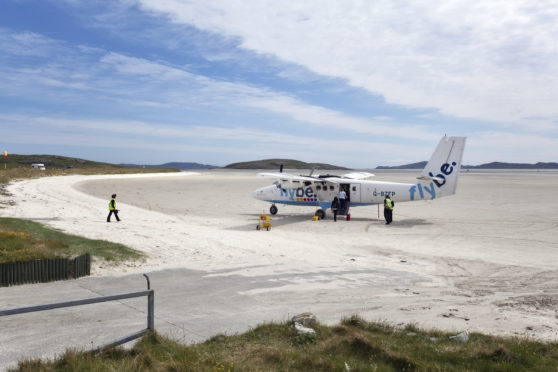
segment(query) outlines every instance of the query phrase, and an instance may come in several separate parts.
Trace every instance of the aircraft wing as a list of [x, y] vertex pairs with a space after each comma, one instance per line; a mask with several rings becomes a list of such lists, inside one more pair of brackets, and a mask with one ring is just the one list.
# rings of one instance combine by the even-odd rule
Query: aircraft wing
[[357, 179], [363, 179], [367, 178], [372, 177], [375, 175], [367, 172], [353, 172], [351, 173], [345, 174], [341, 176], [342, 178]]
[[325, 184], [327, 183], [338, 184], [342, 182], [342, 180], [338, 178], [321, 178], [304, 176], [300, 176], [292, 175], [287, 173], [275, 172], [271, 172], [269, 173], [258, 173], [258, 176], [275, 178], [281, 185], [281, 187], [288, 188], [298, 188], [303, 186], [307, 186], [311, 184]]

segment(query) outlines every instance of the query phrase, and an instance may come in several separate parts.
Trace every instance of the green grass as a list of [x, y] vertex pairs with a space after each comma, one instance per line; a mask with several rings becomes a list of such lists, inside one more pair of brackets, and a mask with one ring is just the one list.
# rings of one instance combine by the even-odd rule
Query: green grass
[[108, 261], [118, 262], [124, 260], [137, 259], [143, 257], [141, 253], [123, 245], [102, 240], [94, 240], [68, 234], [46, 227], [42, 224], [30, 221], [12, 218], [0, 218], [0, 263], [32, 260], [33, 259], [60, 257], [72, 257], [87, 253]]
[[467, 343], [459, 343], [449, 339], [450, 334], [438, 331], [424, 331], [412, 326], [398, 328], [385, 324], [367, 322], [358, 317], [353, 316], [332, 327], [317, 324], [312, 327], [317, 331], [316, 337], [299, 337], [291, 324], [266, 324], [240, 335], [228, 336], [218, 335], [203, 343], [185, 346], [157, 334], [144, 337], [130, 350], [115, 348], [99, 354], [70, 350], [54, 361], [26, 361], [19, 364], [17, 371], [255, 371], [346, 371], [346, 365], [353, 371], [555, 371], [558, 367], [558, 348], [556, 343], [542, 343], [524, 339], [492, 337], [472, 332]]

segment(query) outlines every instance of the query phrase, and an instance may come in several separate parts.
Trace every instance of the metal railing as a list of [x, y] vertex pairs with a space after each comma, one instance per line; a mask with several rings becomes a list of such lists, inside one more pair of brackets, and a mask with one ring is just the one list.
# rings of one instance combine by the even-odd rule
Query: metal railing
[[147, 296], [148, 300], [147, 309], [147, 328], [104, 345], [98, 347], [96, 350], [100, 350], [108, 347], [117, 346], [128, 342], [154, 331], [154, 290], [150, 288], [150, 281], [147, 275], [143, 274], [147, 281], [147, 290], [143, 291], [125, 293], [113, 295], [90, 298], [54, 303], [25, 307], [15, 308], [4, 310], [0, 310], [0, 317], [5, 316], [34, 312], [64, 308], [84, 305], [112, 301], [134, 298], [138, 297]]

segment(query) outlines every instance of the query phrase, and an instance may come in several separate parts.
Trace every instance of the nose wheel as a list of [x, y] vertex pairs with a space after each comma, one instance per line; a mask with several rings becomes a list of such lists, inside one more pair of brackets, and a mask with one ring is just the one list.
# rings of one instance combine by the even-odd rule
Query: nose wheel
[[270, 208], [270, 212], [272, 215], [276, 215], [278, 211], [278, 208], [273, 204]]
[[319, 220], [321, 220], [325, 218], [325, 211], [321, 209], [319, 209], [315, 212], [315, 216], [317, 216]]

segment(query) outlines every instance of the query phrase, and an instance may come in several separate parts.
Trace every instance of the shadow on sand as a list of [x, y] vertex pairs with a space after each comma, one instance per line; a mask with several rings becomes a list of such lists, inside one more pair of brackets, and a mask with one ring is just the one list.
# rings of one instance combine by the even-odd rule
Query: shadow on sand
[[[434, 224], [431, 221], [423, 219], [403, 219], [401, 220], [394, 221], [387, 227], [392, 228], [407, 228], [417, 226], [425, 226]], [[386, 223], [382, 220], [381, 219], [382, 225]]]
[[[285, 214], [283, 215], [278, 215], [272, 216], [272, 227], [278, 227], [301, 222], [310, 220], [312, 216], [303, 214]], [[240, 215], [244, 216], [248, 216], [253, 219], [254, 222], [251, 224], [246, 224], [230, 228], [228, 230], [243, 231], [248, 231], [255, 230], [257, 225], [258, 225], [260, 214], [246, 213]]]
[[[312, 218], [312, 214], [284, 214], [272, 216], [272, 227], [279, 227], [302, 222], [308, 221]], [[408, 228], [416, 226], [421, 226], [432, 225], [432, 222], [424, 219], [403, 219], [395, 221], [387, 227], [390, 228]], [[385, 225], [385, 221], [383, 219], [360, 217], [351, 217], [350, 221], [346, 221], [346, 216], [338, 216], [337, 222], [342, 223], [357, 223], [362, 222], [369, 223], [367, 229], [372, 226], [381, 226]], [[260, 214], [248, 213], [240, 214], [254, 219], [252, 224], [245, 224], [229, 228], [229, 230], [242, 231], [248, 231], [255, 230], [257, 225], [258, 225]], [[329, 213], [324, 222], [333, 222], [333, 216]]]

